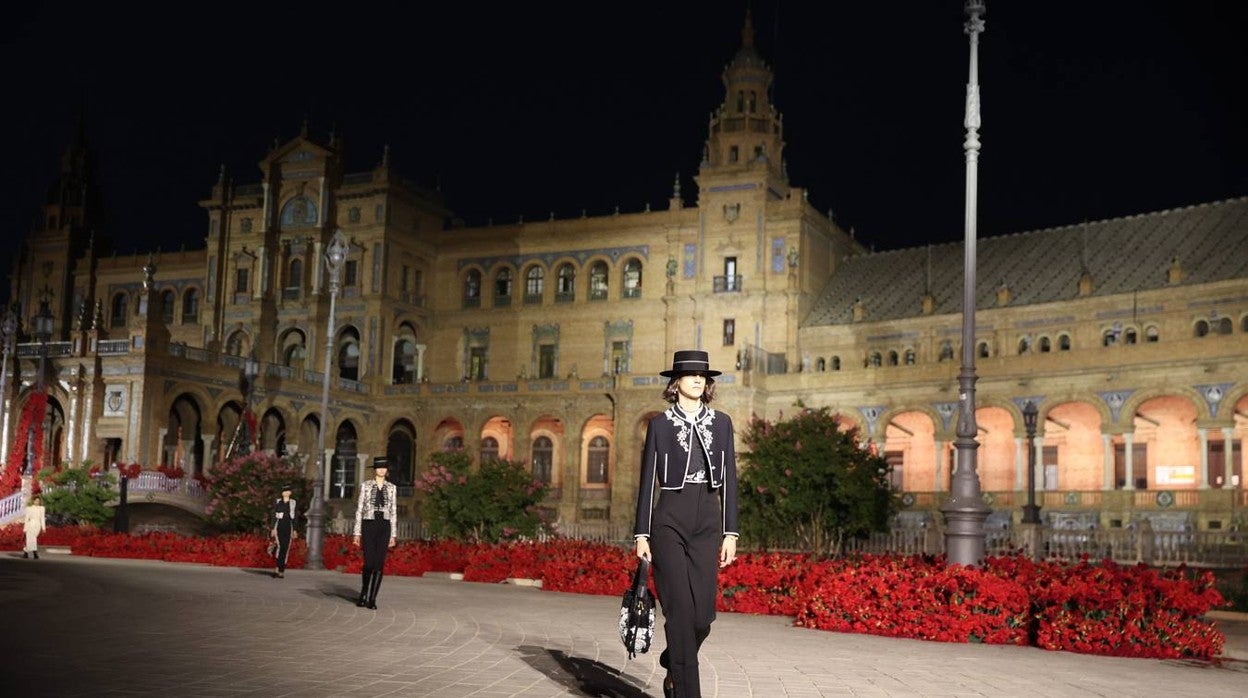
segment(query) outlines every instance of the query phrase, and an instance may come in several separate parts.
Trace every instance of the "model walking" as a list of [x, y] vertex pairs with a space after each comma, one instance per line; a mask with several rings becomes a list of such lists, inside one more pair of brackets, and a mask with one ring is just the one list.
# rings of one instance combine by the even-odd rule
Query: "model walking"
[[23, 528], [25, 535], [25, 543], [23, 558], [29, 558], [32, 554], [35, 559], [39, 559], [38, 546], [38, 537], [46, 528], [46, 512], [39, 495], [34, 495], [30, 503], [25, 509]]
[[395, 530], [397, 487], [385, 479], [388, 471], [386, 458], [373, 459], [374, 478], [361, 485], [355, 516], [355, 535], [353, 541], [355, 546], [362, 546], [364, 560], [361, 592], [356, 606], [376, 609], [376, 597], [382, 579], [387, 550], [396, 545]]
[[271, 536], [279, 543], [276, 558], [275, 576], [283, 579], [292, 538], [297, 538], [297, 531], [294, 526], [297, 513], [296, 501], [292, 497], [292, 485], [284, 485], [279, 499], [274, 504], [274, 523]]
[[[701, 698], [697, 652], [709, 634], [715, 615], [718, 570], [735, 560], [737, 539], [737, 486], [733, 427], [729, 416], [708, 407], [714, 396], [714, 377], [721, 373], [710, 369], [707, 352], [688, 350], [675, 352], [672, 369], [660, 374], [671, 379], [662, 396], [672, 406], [649, 421], [642, 461], [635, 530], [637, 557], [652, 559], [667, 644], [658, 661], [668, 671], [663, 686], [665, 697]], [[656, 507], [654, 490], [656, 482], [660, 490]]]

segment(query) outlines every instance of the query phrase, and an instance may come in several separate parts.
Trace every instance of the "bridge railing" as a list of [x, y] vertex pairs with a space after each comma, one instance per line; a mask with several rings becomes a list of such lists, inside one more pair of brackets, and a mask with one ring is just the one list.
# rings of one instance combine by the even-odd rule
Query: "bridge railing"
[[193, 477], [169, 478], [164, 473], [152, 471], [144, 471], [136, 478], [130, 479], [127, 486], [129, 492], [163, 492], [169, 494], [176, 494], [195, 499], [206, 499], [210, 496], [202, 483]]

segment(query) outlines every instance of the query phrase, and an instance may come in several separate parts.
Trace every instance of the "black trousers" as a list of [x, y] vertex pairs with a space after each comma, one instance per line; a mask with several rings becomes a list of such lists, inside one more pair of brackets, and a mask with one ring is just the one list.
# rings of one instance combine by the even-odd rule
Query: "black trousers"
[[714, 618], [717, 592], [718, 556], [723, 537], [721, 510], [718, 493], [707, 486], [688, 483], [682, 490], [661, 490], [652, 522], [650, 543], [657, 589], [663, 615], [667, 647], [660, 657], [660, 664], [671, 672], [675, 687], [674, 695], [683, 698], [701, 698], [697, 653], [708, 635]]
[[278, 549], [276, 557], [276, 567], [281, 572], [285, 571], [292, 538], [292, 522], [288, 519], [284, 518], [279, 520], [276, 527], [277, 533]]
[[362, 519], [361, 545], [364, 559], [363, 572], [375, 571], [380, 572], [384, 571], [384, 566], [387, 554], [389, 540], [391, 536], [391, 523], [383, 519]]

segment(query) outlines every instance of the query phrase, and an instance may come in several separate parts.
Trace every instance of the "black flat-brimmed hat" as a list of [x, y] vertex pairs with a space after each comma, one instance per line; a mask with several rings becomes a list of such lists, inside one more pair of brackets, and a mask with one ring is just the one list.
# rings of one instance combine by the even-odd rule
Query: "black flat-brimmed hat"
[[369, 467], [376, 469], [377, 468], [387, 468], [388, 470], [389, 465], [388, 458], [381, 457], [373, 459]]
[[281, 489], [282, 492], [290, 491], [293, 492], [294, 487], [290, 484], [284, 484]]
[[699, 350], [682, 350], [674, 352], [673, 363], [671, 370], [661, 371], [660, 375], [666, 377], [673, 378], [692, 373], [705, 373], [709, 378], [721, 375], [720, 371], [710, 369], [708, 352]]

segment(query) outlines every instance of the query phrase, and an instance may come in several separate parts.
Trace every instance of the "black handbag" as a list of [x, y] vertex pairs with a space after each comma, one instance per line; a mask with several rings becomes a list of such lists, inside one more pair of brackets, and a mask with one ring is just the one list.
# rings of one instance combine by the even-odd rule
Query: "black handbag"
[[630, 659], [641, 653], [648, 653], [654, 633], [655, 620], [654, 599], [647, 586], [649, 576], [650, 562], [640, 557], [631, 587], [623, 595], [619, 621], [620, 638]]

